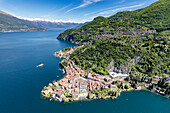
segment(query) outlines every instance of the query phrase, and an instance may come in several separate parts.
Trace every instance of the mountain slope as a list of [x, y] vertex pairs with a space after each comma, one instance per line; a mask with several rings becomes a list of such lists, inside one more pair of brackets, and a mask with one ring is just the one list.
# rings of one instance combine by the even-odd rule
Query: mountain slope
[[34, 31], [41, 30], [45, 30], [45, 29], [34, 26], [27, 21], [19, 19], [11, 15], [4, 12], [0, 11], [0, 32], [9, 32], [24, 31]]
[[11, 15], [4, 12], [0, 11], [0, 32], [9, 32], [26, 31], [35, 31], [51, 29], [66, 29], [75, 28], [80, 25], [81, 25], [80, 23], [64, 22], [58, 22], [42, 21], [38, 20], [34, 21], [26, 20], [17, 18]]
[[63, 40], [67, 40], [79, 44], [84, 44], [85, 46], [77, 50], [70, 56], [70, 60], [74, 61], [76, 65], [89, 72], [93, 73], [93, 72], [105, 75], [107, 75], [109, 71], [113, 71], [121, 73], [127, 73], [131, 75], [137, 76], [139, 78], [142, 76], [153, 76], [157, 75], [162, 76], [169, 75], [170, 73], [170, 20], [169, 14], [170, 10], [170, 0], [160, 0], [145, 8], [139, 10], [133, 11], [126, 11], [120, 12], [108, 18], [101, 17], [97, 17], [91, 22], [78, 29], [69, 29], [59, 35], [57, 38]]
[[170, 28], [170, 19], [169, 17], [170, 13], [169, 8], [170, 10], [170, 1], [168, 0], [160, 0], [156, 2], [145, 8], [130, 12], [120, 12], [115, 15], [112, 16], [108, 18], [108, 19], [112, 21], [113, 20], [114, 20], [119, 17], [132, 18], [138, 20], [146, 21], [144, 22], [149, 25], [147, 27], [151, 28], [149, 29], [154, 29], [158, 31], [161, 31], [166, 30]]
[[[89, 23], [78, 29], [71, 29], [67, 30], [59, 35], [58, 38], [58, 39], [67, 40], [77, 43], [82, 42], [89, 42], [89, 40], [96, 40], [99, 38], [104, 38], [110, 35], [117, 34], [117, 35], [120, 34], [120, 35], [124, 34], [135, 35], [140, 34], [147, 31], [144, 30], [147, 30], [150, 32], [156, 32], [154, 31], [160, 32], [165, 30], [169, 30], [170, 26], [170, 17], [169, 19], [170, 11], [170, 1], [168, 0], [158, 0], [160, 1], [156, 2], [149, 6], [145, 8], [139, 10], [133, 11], [127, 11], [119, 12], [116, 14], [108, 18], [100, 17], [95, 18], [92, 22]], [[153, 30], [151, 31], [148, 30]]]
[[57, 22], [43, 21], [31, 21], [29, 22], [35, 26], [42, 28], [49, 29], [66, 29], [75, 28], [80, 25], [82, 24], [78, 23], [66, 22]]

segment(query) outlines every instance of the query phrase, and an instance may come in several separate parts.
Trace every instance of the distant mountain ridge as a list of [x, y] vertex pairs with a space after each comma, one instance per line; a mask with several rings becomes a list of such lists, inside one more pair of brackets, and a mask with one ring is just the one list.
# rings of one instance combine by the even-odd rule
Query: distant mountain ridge
[[5, 14], [3, 15], [11, 16], [11, 17], [13, 16], [9, 14], [2, 11], [0, 11], [0, 14]]
[[2, 11], [0, 11], [0, 32], [13, 32], [30, 31], [41, 31], [49, 29], [66, 29], [75, 28], [80, 25], [81, 25], [81, 23], [65, 22], [58, 22], [42, 21], [31, 21], [18, 18], [7, 13]]
[[66, 29], [75, 28], [80, 25], [82, 24], [78, 23], [66, 22], [57, 22], [43, 21], [30, 21], [32, 24], [38, 27], [44, 28], [47, 29]]
[[31, 23], [25, 20], [19, 19], [13, 16], [2, 11], [0, 11], [0, 32], [11, 32], [26, 31], [32, 31], [45, 30], [45, 29], [37, 27], [31, 24], [29, 24]]

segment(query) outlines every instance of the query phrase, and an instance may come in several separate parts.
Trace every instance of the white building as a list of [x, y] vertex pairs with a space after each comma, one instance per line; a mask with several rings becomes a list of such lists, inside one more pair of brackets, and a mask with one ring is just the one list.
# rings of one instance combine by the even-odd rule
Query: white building
[[79, 93], [78, 96], [80, 98], [86, 98], [88, 96], [88, 92], [83, 92], [85, 93]]
[[114, 78], [117, 77], [128, 77], [130, 75], [126, 74], [118, 73], [113, 72], [109, 72], [110, 76]]

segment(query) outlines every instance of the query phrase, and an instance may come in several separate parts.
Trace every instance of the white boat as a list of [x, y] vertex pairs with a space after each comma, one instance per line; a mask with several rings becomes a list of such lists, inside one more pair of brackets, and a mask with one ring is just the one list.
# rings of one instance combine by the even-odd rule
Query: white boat
[[43, 64], [39, 64], [39, 65], [35, 67], [43, 67], [45, 65]]

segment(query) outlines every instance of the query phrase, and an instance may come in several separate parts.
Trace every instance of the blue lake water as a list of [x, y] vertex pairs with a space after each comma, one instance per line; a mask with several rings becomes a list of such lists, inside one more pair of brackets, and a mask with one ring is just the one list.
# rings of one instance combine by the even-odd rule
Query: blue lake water
[[[58, 40], [56, 38], [62, 30], [50, 30], [48, 31], [25, 32], [11, 33], [0, 33], [0, 113], [105, 113], [166, 113], [170, 113], [170, 99], [155, 94], [147, 91], [141, 91], [123, 92], [119, 98], [115, 100], [99, 100], [85, 101], [69, 103], [62, 103], [51, 101], [41, 98], [41, 91], [43, 87], [54, 80], [59, 80], [64, 76], [60, 70], [59, 61], [60, 63], [61, 59], [57, 58], [53, 55], [54, 52], [70, 46], [74, 46], [74, 44]], [[34, 68], [41, 63], [46, 64], [41, 68]]]

